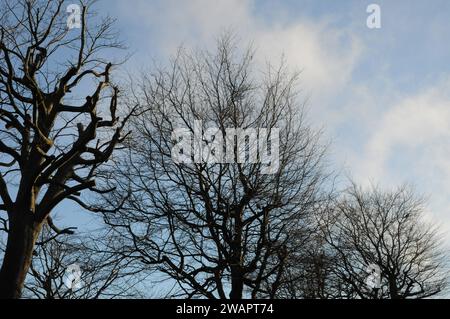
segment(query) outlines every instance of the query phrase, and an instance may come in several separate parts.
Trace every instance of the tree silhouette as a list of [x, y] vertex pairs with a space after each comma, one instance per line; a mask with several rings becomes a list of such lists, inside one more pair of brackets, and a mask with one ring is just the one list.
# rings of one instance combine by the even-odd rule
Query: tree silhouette
[[[113, 20], [107, 18], [101, 21], [89, 14], [88, 4], [80, 6], [81, 29], [68, 29], [65, 8], [66, 1], [34, 0], [2, 1], [0, 23], [0, 210], [7, 213], [7, 242], [0, 274], [0, 298], [20, 298], [24, 280], [29, 268], [35, 243], [44, 224], [54, 225], [48, 222], [53, 209], [65, 200], [72, 200], [84, 207], [89, 208], [80, 198], [83, 190], [98, 192], [95, 181], [97, 168], [108, 159], [116, 146], [121, 142], [123, 123], [118, 116], [118, 103], [119, 89], [111, 84], [110, 74], [114, 65], [102, 57], [106, 49], [122, 47], [112, 29]], [[82, 87], [84, 91], [93, 91], [80, 102], [77, 96]], [[56, 232], [61, 231], [56, 227], [51, 228]]]
[[[370, 191], [365, 191], [353, 184], [341, 199], [336, 202], [322, 218], [322, 224], [327, 242], [335, 252], [335, 264], [333, 268], [335, 273], [343, 284], [341, 290], [347, 292], [346, 298], [380, 298], [384, 299], [427, 298], [443, 292], [446, 287], [448, 273], [445, 261], [446, 256], [439, 233], [439, 228], [428, 223], [424, 219], [424, 211], [423, 200], [407, 187], [400, 187], [393, 191], [383, 191], [374, 187]], [[379, 270], [374, 281], [378, 285], [372, 286], [367, 280], [373, 270]]]
[[[284, 67], [276, 68], [270, 67], [263, 80], [256, 80], [252, 62], [253, 50], [248, 50], [240, 54], [230, 35], [224, 35], [218, 42], [217, 51], [192, 54], [182, 50], [168, 69], [144, 77], [140, 85], [133, 85], [134, 98], [129, 105], [139, 104], [140, 115], [129, 120], [134, 137], [127, 145], [127, 150], [116, 157], [110, 171], [106, 172], [110, 187], [117, 187], [115, 191], [106, 195], [101, 207], [119, 208], [115, 212], [104, 214], [106, 222], [118, 238], [113, 248], [118, 255], [127, 255], [140, 261], [145, 269], [154, 266], [167, 277], [178, 282], [178, 288], [171, 296], [218, 298], [275, 297], [289, 252], [289, 230], [303, 228], [316, 203], [324, 200], [323, 185], [326, 180], [323, 158], [325, 148], [319, 142], [320, 134], [312, 130], [304, 119], [303, 106], [296, 98], [296, 74], [290, 75]], [[280, 129], [278, 141], [256, 129], [253, 138], [247, 133], [229, 135], [235, 129], [265, 128], [269, 133]], [[270, 162], [253, 162], [249, 160], [259, 143], [272, 157]], [[203, 144], [204, 158], [199, 161], [187, 150], [196, 143]], [[183, 127], [185, 148], [174, 150], [180, 137], [173, 134]], [[221, 148], [231, 150], [232, 162], [225, 162]], [[191, 136], [198, 132], [205, 135], [201, 141], [192, 141]], [[273, 172], [266, 172], [269, 165], [274, 167]], [[227, 140], [226, 145], [214, 143]], [[195, 121], [204, 123], [196, 128]], [[178, 160], [181, 154], [186, 161]]]

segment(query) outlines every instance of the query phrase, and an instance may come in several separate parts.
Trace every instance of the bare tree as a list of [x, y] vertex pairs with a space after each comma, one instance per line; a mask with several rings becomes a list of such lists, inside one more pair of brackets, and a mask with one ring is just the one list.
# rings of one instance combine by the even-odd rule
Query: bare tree
[[[285, 67], [275, 68], [269, 66], [267, 73], [260, 75], [253, 72], [253, 50], [239, 51], [230, 35], [220, 37], [216, 53], [204, 52], [193, 54], [181, 50], [169, 68], [147, 76], [137, 85], [133, 85], [131, 105], [139, 104], [140, 115], [129, 121], [134, 137], [129, 142], [127, 151], [117, 155], [114, 159], [115, 166], [105, 173], [116, 191], [105, 196], [103, 207], [121, 207], [114, 213], [105, 213], [105, 221], [118, 236], [114, 249], [119, 254], [130, 256], [141, 262], [144, 268], [153, 266], [177, 284], [177, 288], [168, 295], [172, 297], [240, 298], [275, 297], [289, 252], [288, 242], [291, 229], [308, 228], [307, 220], [316, 204], [323, 200], [323, 188], [326, 177], [323, 158], [325, 149], [319, 142], [320, 134], [309, 127], [304, 119], [303, 104], [298, 103], [296, 85], [298, 75], [287, 72]], [[188, 151], [202, 147], [204, 157], [198, 160], [199, 153]], [[250, 159], [259, 146], [256, 163]], [[177, 148], [179, 141], [184, 142], [184, 148]], [[269, 161], [263, 162], [264, 153], [268, 155]], [[231, 154], [231, 161], [223, 160]]]
[[113, 254], [104, 250], [104, 238], [95, 238], [83, 236], [67, 236], [54, 238], [54, 232], [48, 227], [44, 227], [37, 243], [29, 273], [24, 286], [24, 297], [42, 299], [102, 299], [125, 298], [138, 298], [143, 296], [136, 287], [142, 278], [134, 270], [133, 266], [126, 260], [118, 258]]
[[[22, 287], [31, 262], [34, 246], [43, 225], [48, 223], [52, 210], [64, 200], [72, 200], [84, 207], [89, 208], [80, 198], [81, 192], [87, 190], [98, 192], [95, 180], [97, 168], [108, 159], [121, 138], [123, 124], [116, 113], [119, 89], [111, 84], [110, 74], [114, 65], [102, 58], [102, 52], [108, 49], [122, 47], [117, 41], [117, 35], [112, 32], [112, 20], [108, 18], [101, 21], [89, 14], [88, 6], [80, 2], [80, 28], [68, 29], [66, 10], [67, 2], [46, 0], [21, 0], [17, 1], [2, 1], [0, 23], [0, 211], [6, 212], [7, 217], [1, 216], [8, 238], [0, 274], [0, 298], [16, 298], [21, 296]], [[82, 88], [93, 92], [81, 101], [77, 98]], [[55, 232], [59, 232], [58, 227], [52, 227]]]
[[295, 231], [290, 234], [293, 247], [287, 261], [287, 265], [280, 284], [280, 288], [275, 296], [280, 299], [331, 299], [340, 298], [343, 293], [343, 284], [339, 277], [335, 275], [336, 258], [336, 254], [327, 244], [318, 228], [306, 235]]
[[363, 191], [354, 184], [339, 201], [338, 201], [322, 219], [322, 224], [326, 230], [326, 238], [329, 245], [336, 253], [336, 263], [333, 270], [343, 284], [341, 297], [352, 298], [379, 298], [384, 299], [425, 298], [434, 296], [444, 291], [447, 283], [447, 267], [438, 228], [424, 221], [424, 211], [423, 200], [407, 187], [401, 187], [394, 191], [382, 191], [374, 187], [369, 191]]

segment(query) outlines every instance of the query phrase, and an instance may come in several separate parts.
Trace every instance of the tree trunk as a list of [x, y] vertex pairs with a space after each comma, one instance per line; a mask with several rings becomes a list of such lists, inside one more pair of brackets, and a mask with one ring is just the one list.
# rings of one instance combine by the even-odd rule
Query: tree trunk
[[244, 285], [242, 263], [242, 249], [243, 251], [242, 242], [242, 208], [235, 220], [235, 232], [233, 242], [231, 246], [232, 250], [231, 263], [231, 286], [230, 299], [237, 300], [242, 299], [243, 295], [243, 289]]
[[243, 293], [243, 281], [241, 267], [237, 265], [235, 266], [231, 266], [231, 273], [232, 285], [230, 295], [230, 299], [237, 300], [238, 300], [242, 299]]
[[393, 277], [389, 277], [389, 282], [390, 298], [393, 299], [400, 299], [400, 297], [398, 291], [397, 284], [395, 278], [395, 277], [391, 276]]
[[2, 267], [0, 271], [0, 299], [16, 299], [21, 297], [22, 290], [26, 276], [32, 260], [35, 242], [42, 226], [34, 221], [34, 216], [30, 213], [22, 213], [20, 214], [12, 214], [13, 216], [10, 220], [10, 226], [6, 249], [4, 256]]

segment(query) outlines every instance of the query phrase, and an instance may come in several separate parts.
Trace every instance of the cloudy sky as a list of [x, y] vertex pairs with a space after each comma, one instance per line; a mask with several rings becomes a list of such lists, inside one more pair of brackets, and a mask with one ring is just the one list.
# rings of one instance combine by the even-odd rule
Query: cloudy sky
[[[189, 48], [213, 48], [216, 38], [225, 30], [232, 30], [241, 40], [242, 44], [253, 43], [260, 61], [270, 60], [277, 62], [283, 53], [292, 69], [302, 70], [301, 83], [305, 96], [309, 97], [310, 120], [316, 126], [325, 129], [325, 138], [331, 141], [330, 157], [337, 169], [351, 176], [360, 184], [374, 183], [387, 188], [409, 182], [428, 197], [429, 216], [450, 234], [450, 109], [450, 43], [447, 39], [450, 31], [450, 0], [421, 1], [417, 0], [376, 1], [352, 0], [287, 0], [281, 1], [251, 0], [108, 0], [99, 2], [97, 9], [116, 18], [122, 36], [134, 54], [126, 66], [130, 71], [152, 66], [154, 60], [164, 63], [182, 45]], [[369, 14], [365, 11], [370, 3], [377, 3], [381, 9], [381, 29], [369, 29], [365, 23]]]

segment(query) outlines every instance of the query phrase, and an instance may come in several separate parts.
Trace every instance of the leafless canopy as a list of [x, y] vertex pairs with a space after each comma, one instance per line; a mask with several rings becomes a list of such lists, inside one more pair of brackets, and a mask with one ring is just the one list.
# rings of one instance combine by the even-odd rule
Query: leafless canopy
[[[196, 298], [425, 298], [444, 292], [447, 275], [437, 229], [425, 222], [422, 201], [407, 188], [385, 192], [375, 189], [364, 191], [354, 185], [336, 199], [332, 180], [325, 163], [326, 148], [321, 142], [321, 134], [308, 125], [297, 87], [299, 74], [289, 72], [283, 61], [279, 67], [268, 65], [264, 72], [258, 73], [253, 50], [241, 50], [229, 34], [220, 37], [215, 51], [191, 53], [181, 49], [168, 66], [132, 79], [127, 92], [125, 110], [119, 107], [120, 93], [112, 78], [112, 71], [119, 62], [104, 58], [122, 47], [110, 18], [100, 19], [91, 10], [94, 1], [79, 1], [80, 26], [74, 29], [66, 11], [75, 1], [55, 0], [19, 0], [0, 2], [0, 239], [6, 238], [6, 246], [0, 246], [0, 298], [21, 298], [24, 285], [27, 297], [50, 298], [108, 298], [130, 296], [138, 279], [151, 274], [154, 281], [161, 279], [167, 288], [160, 296]], [[106, 224], [105, 236], [85, 241], [60, 236], [74, 234], [74, 228], [59, 229], [52, 219], [56, 207], [66, 200], [99, 214]], [[82, 266], [84, 286], [76, 290], [64, 288], [65, 268], [73, 262]], [[380, 269], [380, 284], [369, 286], [367, 269]], [[97, 196], [98, 202], [86, 202], [85, 191]]]
[[[66, 8], [69, 3], [65, 1], [35, 0], [1, 1], [0, 32], [0, 210], [4, 228], [8, 233], [8, 241], [0, 275], [0, 297], [18, 297], [30, 261], [34, 244], [42, 226], [50, 217], [52, 210], [64, 200], [71, 200], [87, 208], [80, 198], [82, 190], [98, 191], [95, 182], [96, 169], [109, 158], [115, 147], [122, 139], [123, 121], [119, 121], [117, 108], [119, 89], [111, 84], [110, 74], [114, 64], [102, 59], [102, 51], [121, 47], [111, 27], [113, 22], [110, 18], [101, 21], [89, 13], [89, 5], [80, 2], [81, 28], [68, 29]], [[81, 89], [89, 93], [78, 99]], [[53, 227], [56, 232], [63, 231]]]
[[[369, 191], [364, 191], [353, 185], [341, 200], [335, 204], [322, 222], [326, 235], [326, 240], [336, 254], [334, 271], [343, 283], [339, 297], [350, 298], [389, 298], [393, 299], [412, 298], [424, 298], [436, 295], [444, 291], [447, 283], [447, 266], [441, 240], [437, 227], [431, 225], [424, 220], [424, 208], [422, 199], [407, 187], [401, 187], [394, 191], [382, 191], [376, 188]], [[379, 285], [371, 285], [367, 283], [369, 269], [374, 266], [380, 270], [380, 280]]]
[[[116, 164], [108, 176], [112, 186], [117, 186], [117, 191], [105, 196], [107, 206], [120, 208], [114, 213], [105, 213], [105, 221], [119, 236], [120, 247], [114, 247], [118, 253], [134, 257], [146, 267], [153, 265], [173, 282], [178, 283], [168, 296], [219, 298], [268, 297], [275, 296], [290, 248], [287, 244], [290, 230], [307, 228], [307, 219], [316, 204], [323, 200], [322, 187], [326, 178], [323, 159], [324, 148], [319, 142], [319, 135], [305, 123], [302, 104], [298, 102], [296, 87], [297, 74], [290, 75], [283, 66], [276, 68], [271, 67], [261, 76], [254, 71], [252, 49], [241, 53], [230, 36], [223, 36], [218, 42], [217, 51], [191, 54], [181, 50], [168, 69], [144, 77], [139, 85], [133, 85], [134, 99], [129, 104], [140, 104], [140, 115], [130, 121], [134, 135], [125, 152], [115, 159]], [[202, 121], [201, 133], [212, 126], [218, 128], [214, 137], [226, 140], [226, 128], [267, 128], [269, 132], [279, 128], [279, 166], [273, 174], [264, 174], [264, 163], [238, 162], [238, 147], [234, 147], [234, 163], [177, 163], [172, 157], [172, 149], [176, 142], [171, 133], [181, 126], [194, 135], [194, 121]], [[213, 140], [206, 136], [202, 142], [206, 145]], [[247, 150], [256, 147], [247, 139]], [[194, 156], [184, 153], [193, 160]]]
[[[24, 287], [24, 297], [36, 299], [102, 299], [125, 298], [138, 298], [142, 296], [136, 287], [142, 278], [134, 270], [127, 260], [118, 258], [112, 253], [104, 250], [105, 237], [100, 240], [91, 236], [66, 236], [53, 239], [53, 231], [47, 226], [44, 227], [35, 250], [32, 263]], [[70, 271], [76, 269], [75, 274]]]

